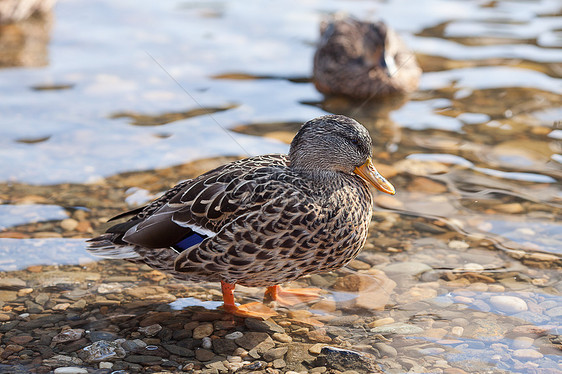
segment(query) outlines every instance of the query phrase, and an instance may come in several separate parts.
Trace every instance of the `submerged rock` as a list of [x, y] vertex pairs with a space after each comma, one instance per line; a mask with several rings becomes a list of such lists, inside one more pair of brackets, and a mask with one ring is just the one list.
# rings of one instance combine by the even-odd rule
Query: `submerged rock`
[[322, 349], [318, 360], [320, 364], [330, 368], [343, 371], [354, 370], [361, 372], [376, 373], [380, 373], [382, 372], [377, 364], [375, 356], [367, 353], [333, 347], [329, 346], [322, 347]]
[[86, 362], [90, 363], [104, 361], [109, 361], [125, 357], [126, 353], [124, 349], [120, 345], [117, 341], [108, 341], [100, 340], [82, 349], [78, 354], [80, 358]]

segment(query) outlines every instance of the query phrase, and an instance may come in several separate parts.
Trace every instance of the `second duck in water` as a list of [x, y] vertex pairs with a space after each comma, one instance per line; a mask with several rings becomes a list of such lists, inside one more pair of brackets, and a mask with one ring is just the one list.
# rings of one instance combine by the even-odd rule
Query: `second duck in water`
[[348, 17], [344, 18], [338, 17], [321, 24], [321, 38], [314, 57], [314, 84], [319, 91], [327, 95], [341, 95], [359, 99], [367, 99], [392, 94], [403, 94], [412, 92], [417, 89], [422, 71], [418, 64], [414, 55], [394, 31], [382, 22], [373, 23], [358, 20]]

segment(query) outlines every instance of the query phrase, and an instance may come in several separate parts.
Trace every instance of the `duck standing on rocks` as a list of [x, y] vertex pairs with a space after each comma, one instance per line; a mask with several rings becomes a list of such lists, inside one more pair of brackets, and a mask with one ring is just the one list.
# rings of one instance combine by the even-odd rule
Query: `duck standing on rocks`
[[284, 290], [278, 285], [311, 274], [338, 269], [356, 257], [365, 243], [372, 212], [373, 194], [368, 185], [390, 194], [395, 194], [394, 188], [372, 165], [372, 142], [368, 131], [355, 120], [339, 115], [327, 115], [306, 122], [292, 140], [289, 155], [276, 154], [252, 157], [226, 164], [197, 177], [178, 184], [149, 205], [119, 215], [113, 219], [132, 216], [128, 221], [111, 226], [104, 235], [89, 240], [89, 250], [96, 255], [139, 262], [169, 273], [181, 280], [221, 282], [225, 310], [238, 316], [268, 317], [276, 313], [259, 302], [236, 306], [233, 295], [235, 285], [268, 287], [266, 293], [281, 304], [294, 304], [294, 300], [307, 300], [318, 297], [318, 290], [310, 289]]
[[320, 41], [314, 56], [313, 81], [317, 89], [325, 95], [342, 95], [357, 99], [369, 99], [379, 96], [410, 93], [417, 89], [422, 70], [418, 65], [414, 55], [394, 31], [382, 22], [375, 23], [360, 21], [350, 17], [337, 16], [328, 22], [322, 22]]

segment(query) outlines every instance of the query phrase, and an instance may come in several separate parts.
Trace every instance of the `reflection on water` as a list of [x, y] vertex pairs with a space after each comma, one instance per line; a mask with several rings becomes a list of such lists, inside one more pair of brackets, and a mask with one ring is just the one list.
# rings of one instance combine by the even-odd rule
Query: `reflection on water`
[[[328, 1], [270, 3], [266, 9], [261, 2], [90, 2], [60, 1], [55, 19], [0, 26], [0, 65], [21, 67], [0, 70], [0, 133], [0, 372], [8, 367], [43, 372], [70, 366], [117, 371], [210, 370], [217, 372], [266, 372], [351, 370], [364, 371], [370, 356], [387, 373], [418, 372], [450, 373], [485, 372], [551, 373], [562, 371], [560, 324], [562, 313], [561, 140], [562, 44], [559, 28], [562, 11], [558, 0], [524, 1]], [[325, 292], [322, 300], [288, 309], [277, 306], [279, 315], [266, 324], [229, 317], [221, 312], [219, 285], [182, 283], [145, 267], [118, 261], [96, 261], [84, 251], [84, 239], [107, 229], [107, 219], [166, 190], [179, 181], [249, 154], [284, 152], [302, 122], [330, 112], [356, 117], [373, 135], [376, 164], [397, 188], [397, 196], [378, 196], [369, 239], [361, 255], [340, 272], [307, 277], [293, 285], [318, 287]], [[368, 102], [322, 97], [309, 80], [320, 17], [339, 8], [360, 18], [383, 19], [404, 37], [424, 69], [420, 90], [408, 97], [396, 96]], [[322, 360], [324, 345], [361, 352], [362, 362], [346, 369]], [[261, 301], [263, 289], [239, 287], [238, 302]]]

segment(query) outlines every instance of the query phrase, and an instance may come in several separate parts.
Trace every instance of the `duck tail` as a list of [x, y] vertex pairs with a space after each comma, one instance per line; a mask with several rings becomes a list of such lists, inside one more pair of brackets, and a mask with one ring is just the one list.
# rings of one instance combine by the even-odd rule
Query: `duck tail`
[[87, 240], [88, 244], [87, 250], [94, 255], [99, 257], [116, 259], [139, 260], [143, 257], [137, 253], [136, 246], [128, 244], [116, 244], [116, 234], [112, 233], [107, 233], [100, 236]]

